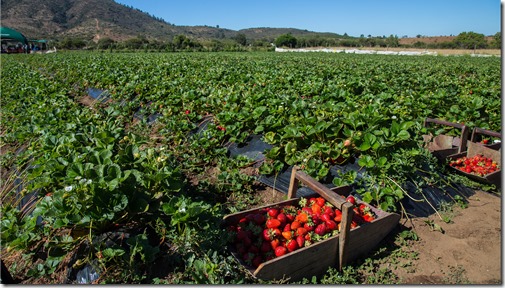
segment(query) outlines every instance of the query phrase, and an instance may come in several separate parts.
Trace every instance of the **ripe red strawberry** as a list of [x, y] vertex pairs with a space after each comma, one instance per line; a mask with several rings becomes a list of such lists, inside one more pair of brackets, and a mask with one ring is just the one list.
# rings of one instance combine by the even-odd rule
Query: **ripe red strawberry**
[[354, 196], [350, 195], [346, 198], [346, 201], [354, 205], [356, 204], [356, 201]]
[[372, 215], [368, 214], [364, 214], [366, 215], [363, 215], [363, 220], [366, 222], [370, 222], [374, 220], [375, 219]]
[[304, 228], [308, 231], [307, 232], [313, 231], [315, 229], [315, 225], [312, 223], [305, 223], [303, 227]]
[[272, 240], [275, 237], [271, 237], [273, 236], [271, 232], [273, 230], [271, 229], [264, 229], [263, 232], [263, 239], [266, 241]]
[[316, 203], [321, 207], [324, 207], [326, 202], [326, 200], [325, 199], [321, 197], [317, 197], [316, 199]]
[[332, 220], [329, 220], [325, 222], [327, 229], [327, 230], [332, 231], [337, 229], [337, 224], [336, 222]]
[[271, 246], [274, 251], [277, 247], [279, 247], [281, 243], [279, 239], [275, 238], [277, 239], [273, 239], [270, 243]]
[[303, 235], [299, 235], [296, 237], [296, 241], [298, 245], [300, 248], [303, 247], [304, 247], [305, 240], [305, 236]]
[[332, 219], [335, 215], [335, 213], [332, 207], [328, 206], [324, 206], [324, 210], [323, 213], [326, 214], [330, 215], [330, 216]]
[[314, 230], [315, 233], [321, 236], [323, 236], [326, 232], [326, 230], [327, 228], [325, 223], [322, 223], [318, 225]]
[[306, 212], [307, 215], [312, 215], [313, 213], [312, 214], [312, 209], [309, 207], [303, 207], [302, 210], [302, 212]]
[[276, 228], [280, 226], [281, 224], [281, 222], [279, 220], [275, 219], [268, 219], [266, 222], [267, 229], [268, 228]]
[[275, 208], [269, 208], [267, 212], [268, 216], [270, 216], [272, 218], [276, 218], [279, 212], [279, 210]]
[[299, 229], [297, 228], [301, 227], [301, 223], [298, 221], [293, 221], [291, 224], [291, 229], [294, 230]]
[[331, 220], [331, 218], [329, 214], [322, 214], [320, 217], [320, 219], [324, 222]]
[[335, 210], [335, 214], [334, 221], [338, 223], [341, 222], [342, 216], [342, 212], [340, 210], [336, 209]]
[[268, 229], [264, 229], [262, 235], [264, 240], [266, 241], [270, 241], [272, 240], [281, 234], [281, 231], [277, 228], [266, 228]]
[[296, 214], [286, 214], [287, 221], [289, 222], [293, 222], [295, 219]]
[[306, 228], [302, 227], [300, 227], [296, 229], [295, 235], [304, 235], [308, 232]]
[[276, 219], [280, 221], [282, 225], [283, 224], [286, 223], [288, 219], [287, 218], [285, 214], [283, 213], [279, 213], [276, 218]]
[[279, 257], [285, 255], [287, 252], [287, 248], [283, 246], [279, 246], [277, 247], [276, 247], [274, 252], [277, 257]]
[[284, 232], [290, 231], [292, 230], [291, 225], [292, 224], [288, 223], [284, 226], [283, 231]]
[[286, 247], [289, 252], [291, 252], [297, 250], [299, 247], [297, 243], [297, 241], [293, 240], [288, 240], [286, 243]]
[[289, 206], [285, 206], [281, 209], [282, 213], [284, 213], [285, 214], [288, 221], [289, 222], [293, 222], [297, 213], [297, 208], [291, 205], [287, 205]]

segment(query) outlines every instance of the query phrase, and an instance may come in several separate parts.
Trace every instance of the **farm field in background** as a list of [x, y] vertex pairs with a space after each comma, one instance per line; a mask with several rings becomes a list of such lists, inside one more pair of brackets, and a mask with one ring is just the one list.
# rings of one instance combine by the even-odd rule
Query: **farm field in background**
[[[426, 116], [501, 132], [501, 59], [497, 57], [461, 57], [366, 55], [319, 53], [114, 53], [69, 52], [44, 55], [2, 55], [1, 143], [2, 257], [15, 264], [9, 270], [25, 283], [76, 283], [84, 269], [94, 269], [100, 283], [197, 283], [236, 284], [259, 283], [239, 267], [225, 248], [229, 239], [220, 226], [222, 216], [269, 203], [265, 196], [258, 197], [256, 175], [274, 175], [293, 165], [322, 182], [337, 185], [354, 185], [359, 198], [386, 211], [407, 215], [401, 202], [410, 197], [423, 198], [421, 194], [407, 195], [407, 182], [412, 183], [420, 194], [423, 187], [436, 187], [443, 190], [463, 185], [500, 194], [496, 187], [477, 183], [451, 173], [424, 149], [422, 135], [428, 132], [454, 135], [457, 131], [424, 128]], [[229, 157], [227, 146], [246, 142], [250, 135], [257, 135], [272, 148], [265, 151], [266, 160], [260, 163], [245, 157]], [[352, 279], [338, 276], [341, 272], [330, 269], [318, 283], [372, 283], [376, 281], [402, 283], [392, 275], [386, 280], [364, 278], [355, 273]], [[350, 171], [334, 177], [329, 173], [331, 165], [354, 163], [360, 167], [360, 174]], [[95, 101], [88, 96], [90, 89], [105, 91], [105, 99]], [[453, 205], [465, 200], [456, 198]]]

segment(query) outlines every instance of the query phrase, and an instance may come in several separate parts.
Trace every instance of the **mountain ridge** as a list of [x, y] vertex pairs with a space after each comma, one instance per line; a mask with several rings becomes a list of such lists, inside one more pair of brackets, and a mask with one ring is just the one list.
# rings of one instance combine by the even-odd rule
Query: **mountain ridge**
[[53, 0], [49, 1], [33, 0], [1, 0], [1, 25], [17, 30], [27, 37], [32, 39], [43, 38], [52, 39], [68, 37], [73, 37], [96, 41], [102, 38], [109, 38], [116, 41], [120, 41], [140, 36], [150, 39], [163, 40], [170, 40], [177, 35], [184, 35], [199, 40], [205, 40], [229, 38], [235, 37], [239, 34], [243, 34], [250, 40], [263, 39], [272, 41], [280, 35], [290, 33], [294, 36], [315, 36], [337, 38], [346, 37], [335, 33], [311, 31], [293, 28], [279, 28], [261, 27], [236, 30], [203, 25], [197, 26], [177, 26], [155, 16], [135, 8], [124, 5], [111, 0]]

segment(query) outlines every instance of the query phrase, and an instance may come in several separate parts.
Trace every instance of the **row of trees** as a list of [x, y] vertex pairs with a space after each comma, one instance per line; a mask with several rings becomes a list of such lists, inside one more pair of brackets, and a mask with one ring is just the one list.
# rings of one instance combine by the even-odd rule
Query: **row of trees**
[[365, 38], [363, 35], [359, 38], [342, 38], [344, 39], [336, 38], [310, 37], [304, 37], [296, 38], [289, 33], [279, 36], [274, 42], [277, 47], [302, 48], [309, 47], [322, 47], [320, 46], [329, 47], [396, 47], [400, 46], [398, 37], [393, 35], [387, 37], [373, 37]]
[[442, 49], [501, 49], [501, 32], [497, 32], [489, 42], [486, 38], [485, 35], [473, 32], [462, 32], [451, 41], [435, 43], [427, 43], [419, 41], [411, 45], [401, 45], [399, 39], [396, 35], [377, 37], [372, 37], [369, 35], [366, 39], [363, 34], [358, 38], [346, 38], [342, 39], [332, 38], [296, 38], [290, 34], [285, 34], [278, 37], [275, 41], [275, 46], [280, 47], [299, 48], [325, 46], [329, 47], [404, 47]]
[[116, 41], [107, 37], [102, 38], [96, 42], [90, 40], [88, 41], [78, 38], [72, 38], [68, 37], [61, 40], [53, 40], [50, 45], [59, 49], [80, 50], [92, 50], [96, 49], [116, 51], [135, 50], [158, 51], [174, 52], [179, 51], [240, 51], [263, 50], [272, 50], [273, 48], [270, 41], [264, 39], [262, 40], [248, 41], [246, 37], [239, 35], [232, 39], [195, 40], [184, 35], [177, 35], [169, 40], [163, 41], [152, 39], [148, 39], [144, 36], [140, 36], [123, 41]]
[[66, 38], [60, 41], [53, 41], [52, 46], [63, 49], [143, 50], [170, 51], [240, 51], [263, 50], [273, 50], [272, 43], [279, 47], [297, 48], [316, 47], [400, 47], [454, 49], [483, 49], [490, 48], [501, 49], [501, 32], [496, 33], [493, 37], [492, 41], [488, 41], [483, 34], [472, 32], [462, 32], [452, 41], [433, 43], [429, 44], [421, 41], [416, 42], [411, 45], [401, 45], [399, 39], [396, 35], [373, 37], [365, 37], [362, 34], [360, 38], [346, 37], [340, 38], [316, 36], [304, 36], [296, 37], [289, 33], [281, 35], [275, 39], [269, 39], [253, 40], [247, 39], [245, 34], [237, 34], [234, 38], [229, 38], [206, 40], [196, 40], [183, 35], [176, 35], [172, 39], [164, 41], [148, 39], [143, 36], [139, 36], [123, 41], [118, 42], [108, 38], [102, 38], [98, 42], [88, 41], [76, 38]]

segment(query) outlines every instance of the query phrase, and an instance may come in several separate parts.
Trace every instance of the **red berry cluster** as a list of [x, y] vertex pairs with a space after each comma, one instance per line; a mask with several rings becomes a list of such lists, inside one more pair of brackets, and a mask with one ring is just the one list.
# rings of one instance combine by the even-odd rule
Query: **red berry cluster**
[[[248, 265], [256, 268], [264, 262], [310, 245], [318, 241], [326, 239], [339, 233], [343, 213], [321, 197], [301, 198], [297, 206], [293, 205], [267, 207], [246, 215], [228, 227], [228, 231], [234, 232], [233, 243], [237, 253]], [[354, 205], [354, 216], [351, 223], [351, 229], [356, 227], [366, 222], [370, 222], [377, 217], [370, 207], [362, 203], [357, 205], [353, 196], [348, 196], [347, 201]]]
[[481, 155], [476, 155], [471, 157], [464, 156], [455, 160], [450, 161], [449, 165], [459, 170], [467, 173], [476, 175], [480, 176], [484, 176], [491, 173], [499, 170], [499, 167], [496, 161]]

